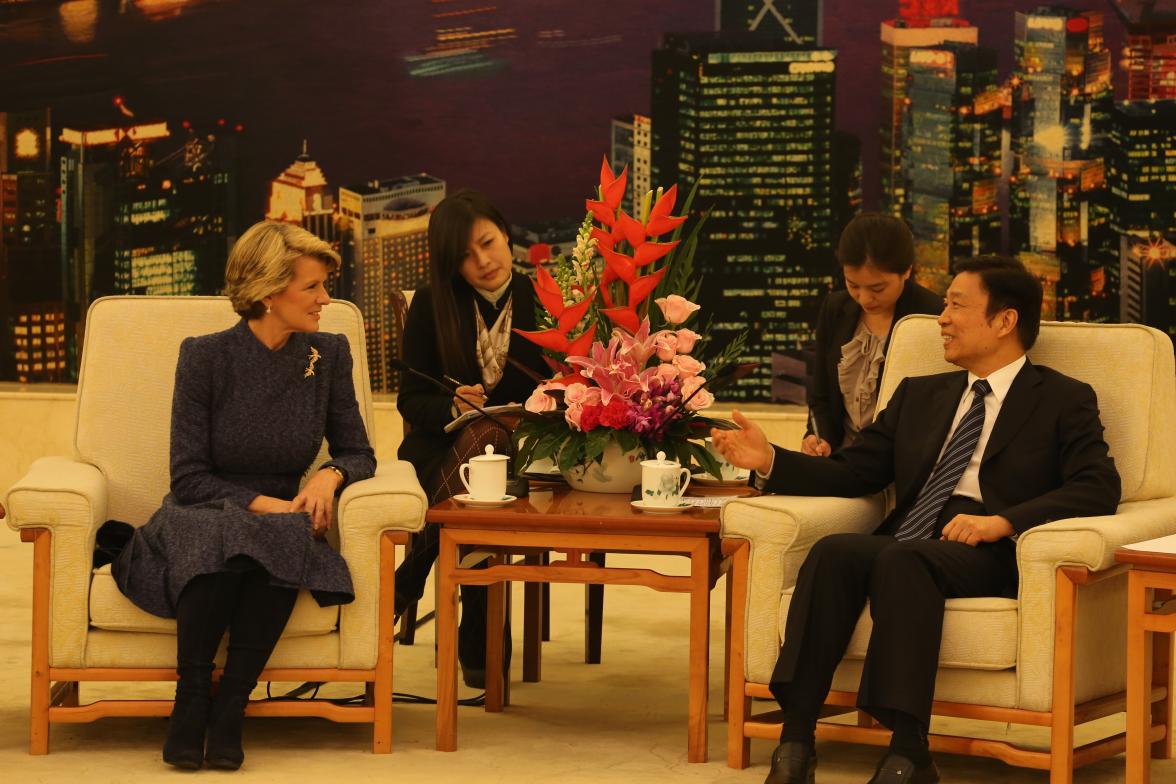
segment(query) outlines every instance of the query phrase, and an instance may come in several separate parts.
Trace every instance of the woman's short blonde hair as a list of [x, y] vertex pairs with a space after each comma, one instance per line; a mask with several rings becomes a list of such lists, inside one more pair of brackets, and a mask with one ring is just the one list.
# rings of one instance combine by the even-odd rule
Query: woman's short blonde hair
[[292, 224], [270, 221], [262, 221], [251, 226], [237, 241], [230, 252], [225, 271], [225, 292], [237, 314], [249, 319], [260, 317], [264, 311], [263, 299], [285, 289], [292, 279], [296, 260], [304, 256], [316, 258], [325, 263], [332, 274], [339, 270], [341, 263], [340, 257], [328, 243], [302, 228]]

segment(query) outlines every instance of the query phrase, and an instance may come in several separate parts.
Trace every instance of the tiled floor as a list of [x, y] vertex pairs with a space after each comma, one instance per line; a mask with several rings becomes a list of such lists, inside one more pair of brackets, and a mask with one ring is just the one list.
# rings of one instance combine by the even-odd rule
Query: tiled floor
[[[603, 664], [583, 665], [583, 588], [558, 585], [553, 591], [553, 640], [544, 646], [543, 683], [522, 685], [516, 658], [511, 708], [493, 716], [474, 708], [460, 708], [457, 752], [445, 754], [433, 751], [433, 708], [398, 704], [394, 710], [394, 747], [392, 755], [370, 755], [368, 728], [313, 719], [249, 719], [246, 732], [247, 763], [239, 773], [199, 772], [197, 778], [284, 782], [479, 782], [561, 782], [762, 782], [773, 744], [757, 740], [752, 747], [752, 768], [738, 772], [725, 766], [725, 726], [720, 718], [722, 687], [722, 592], [716, 591], [713, 604], [710, 763], [686, 763], [686, 597], [635, 588], [606, 588]], [[50, 756], [27, 756], [31, 548], [6, 529], [0, 529], [0, 738], [0, 776], [7, 784], [30, 782], [152, 782], [185, 776], [164, 766], [159, 756], [166, 723], [161, 719], [108, 719], [86, 725], [57, 725], [52, 731]], [[877, 748], [821, 743], [818, 783], [866, 782], [880, 753]], [[416, 646], [396, 650], [396, 690], [430, 696], [435, 690], [432, 626], [420, 631]], [[1047, 782], [1043, 772], [1015, 769], [993, 760], [940, 756], [944, 782]], [[111, 696], [168, 694], [166, 685], [83, 685], [82, 700]], [[1124, 781], [1121, 756], [1077, 772], [1076, 784]], [[1153, 781], [1176, 781], [1176, 761], [1154, 764]], [[979, 728], [962, 722], [949, 730], [963, 734]], [[349, 687], [335, 687], [329, 696], [351, 694]], [[521, 612], [521, 591], [515, 591], [516, 612]], [[989, 726], [984, 731], [1004, 733], [1004, 726]], [[663, 560], [670, 571], [683, 565]]]

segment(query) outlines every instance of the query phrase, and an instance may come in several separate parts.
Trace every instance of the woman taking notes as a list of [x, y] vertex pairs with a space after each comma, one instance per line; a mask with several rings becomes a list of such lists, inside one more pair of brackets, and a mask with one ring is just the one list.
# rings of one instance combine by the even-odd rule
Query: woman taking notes
[[878, 387], [892, 327], [900, 318], [914, 313], [937, 314], [942, 311], [942, 297], [916, 283], [912, 276], [914, 256], [913, 236], [905, 223], [895, 217], [865, 212], [852, 219], [842, 233], [837, 251], [847, 288], [830, 293], [822, 305], [816, 331], [816, 362], [808, 431], [800, 447], [805, 454], [826, 456], [836, 449], [853, 443], [859, 431], [874, 419]]

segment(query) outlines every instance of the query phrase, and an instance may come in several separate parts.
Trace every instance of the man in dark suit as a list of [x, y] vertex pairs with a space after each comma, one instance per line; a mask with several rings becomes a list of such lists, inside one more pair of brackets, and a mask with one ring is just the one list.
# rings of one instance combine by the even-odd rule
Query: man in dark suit
[[816, 765], [814, 734], [818, 714], [867, 598], [874, 624], [859, 688], [858, 705], [893, 731], [892, 741], [870, 784], [939, 781], [927, 738], [946, 598], [1016, 595], [1015, 536], [1049, 520], [1114, 513], [1120, 497], [1120, 480], [1103, 437], [1095, 393], [1089, 385], [1028, 361], [1025, 354], [1037, 338], [1042, 288], [1018, 261], [986, 256], [959, 263], [939, 320], [946, 359], [964, 370], [902, 380], [886, 407], [857, 443], [825, 459], [771, 447], [762, 431], [735, 412], [740, 431], [713, 432], [714, 442], [733, 465], [755, 469], [762, 488], [772, 493], [853, 497], [875, 493], [894, 483], [896, 507], [873, 534], [837, 534], [819, 540], [800, 569], [771, 688], [784, 711], [784, 726], [766, 784], [812, 782]]

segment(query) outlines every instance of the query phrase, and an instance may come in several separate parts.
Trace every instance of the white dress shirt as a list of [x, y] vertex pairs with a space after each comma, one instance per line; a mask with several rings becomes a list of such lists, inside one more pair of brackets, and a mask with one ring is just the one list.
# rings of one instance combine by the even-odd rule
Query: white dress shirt
[[[1022, 356], [986, 377], [992, 391], [984, 398], [985, 412], [983, 425], [978, 444], [952, 495], [966, 496], [982, 503], [983, 499], [980, 487], [979, 476], [980, 465], [990, 436], [1004, 400], [1014, 380], [1026, 362], [1026, 356]], [[941, 456], [957, 426], [971, 405], [974, 394], [971, 387], [980, 377], [969, 371], [967, 385], [958, 405], [957, 410], [946, 438], [939, 454]]]

